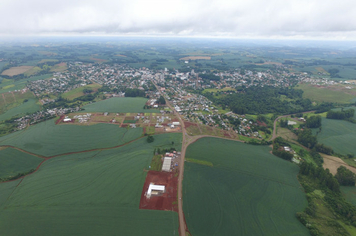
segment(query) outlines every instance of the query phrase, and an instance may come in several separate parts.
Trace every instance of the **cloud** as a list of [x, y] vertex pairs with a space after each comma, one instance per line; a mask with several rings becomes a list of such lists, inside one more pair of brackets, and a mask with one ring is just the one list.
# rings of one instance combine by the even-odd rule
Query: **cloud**
[[251, 0], [247, 1], [213, 0], [175, 0], [171, 1], [153, 0], [100, 0], [64, 0], [58, 1], [30, 0], [1, 0], [0, 5], [0, 35], [51, 35], [82, 34], [115, 35], [171, 35], [194, 36], [264, 37], [336, 38], [356, 39], [356, 22], [354, 18], [356, 14], [356, 2], [349, 0], [341, 0], [336, 3], [332, 0]]

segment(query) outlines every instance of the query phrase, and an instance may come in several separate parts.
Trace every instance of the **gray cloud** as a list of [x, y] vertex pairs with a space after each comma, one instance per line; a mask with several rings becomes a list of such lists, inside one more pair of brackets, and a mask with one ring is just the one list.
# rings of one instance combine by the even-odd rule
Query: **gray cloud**
[[30, 0], [1, 0], [0, 5], [0, 35], [31, 35], [35, 34], [52, 35], [81, 34], [138, 35], [170, 35], [193, 36], [219, 36], [242, 37], [270, 37], [279, 38], [284, 37], [305, 38], [356, 39], [356, 2], [349, 0], [341, 0], [337, 1], [331, 0], [260, 0], [238, 1], [222, 0], [176, 0], [172, 1], [166, 0], [124, 0], [64, 0], [58, 1]]

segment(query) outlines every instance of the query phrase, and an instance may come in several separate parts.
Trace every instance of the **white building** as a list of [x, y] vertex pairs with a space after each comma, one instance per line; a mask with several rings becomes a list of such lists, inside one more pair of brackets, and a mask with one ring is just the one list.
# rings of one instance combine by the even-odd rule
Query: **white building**
[[157, 195], [165, 192], [165, 186], [163, 185], [156, 185], [152, 183], [150, 183], [149, 187], [146, 194], [146, 197], [149, 198], [153, 195]]
[[162, 171], [170, 172], [171, 165], [172, 159], [171, 157], [165, 157], [163, 163], [162, 167]]

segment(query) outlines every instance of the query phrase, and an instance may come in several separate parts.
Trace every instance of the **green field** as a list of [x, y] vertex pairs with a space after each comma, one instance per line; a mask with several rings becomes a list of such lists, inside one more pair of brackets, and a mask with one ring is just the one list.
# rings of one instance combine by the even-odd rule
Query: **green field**
[[6, 120], [11, 118], [20, 114], [33, 113], [39, 110], [40, 110], [40, 106], [37, 104], [37, 100], [32, 98], [31, 97], [28, 101], [7, 111], [3, 114], [0, 115], [0, 121]]
[[295, 217], [296, 212], [302, 211], [308, 204], [296, 177], [298, 170], [298, 166], [269, 154], [270, 148], [266, 146], [254, 146], [232, 141], [215, 138], [203, 138], [190, 145], [187, 150], [186, 157], [213, 163], [213, 167], [194, 163], [186, 162], [183, 183], [183, 208], [188, 228], [192, 235], [272, 235], [309, 235], [308, 231]]
[[62, 97], [69, 100], [72, 100], [76, 98], [84, 95], [83, 90], [86, 89], [90, 89], [94, 91], [94, 92], [98, 90], [98, 89], [102, 87], [102, 85], [98, 84], [92, 84], [84, 86], [83, 86], [72, 90], [68, 92], [62, 94]]
[[304, 91], [303, 96], [303, 98], [308, 98], [312, 101], [319, 102], [332, 102], [343, 103], [347, 103], [354, 99], [356, 97], [354, 96], [346, 93], [342, 91], [335, 91], [330, 89], [314, 87], [309, 84], [300, 84], [294, 88], [299, 89], [300, 89]]
[[356, 139], [356, 124], [347, 121], [322, 118], [322, 128], [321, 132], [317, 136], [317, 141], [333, 148], [336, 153], [339, 153], [344, 155], [348, 154], [352, 154], [356, 155], [356, 145], [355, 147]]
[[131, 129], [121, 128], [117, 125], [109, 124], [97, 124], [89, 126], [71, 125], [55, 125], [54, 120], [50, 120], [31, 126], [25, 130], [16, 132], [0, 138], [0, 145], [11, 145], [33, 153], [45, 156], [49, 156], [72, 152], [117, 146], [138, 138], [142, 135], [144, 129], [140, 128]]
[[182, 134], [164, 134], [155, 137], [155, 141], [149, 144], [144, 138], [119, 148], [56, 157], [45, 162], [37, 172], [24, 178], [22, 182], [17, 181], [0, 184], [0, 235], [119, 235], [178, 235], [178, 216], [176, 212], [145, 210], [139, 210], [139, 203], [146, 174], [144, 170], [150, 164], [155, 146], [167, 146], [167, 140], [175, 140], [178, 144], [182, 137]]
[[0, 178], [5, 178], [13, 176], [15, 176], [19, 173], [22, 173], [30, 171], [32, 169], [36, 169], [36, 168], [44, 159], [25, 153], [22, 152], [15, 149], [9, 148], [7, 148], [3, 150], [0, 150]]
[[340, 189], [344, 196], [347, 201], [356, 206], [356, 187], [354, 186], [340, 186]]
[[121, 113], [157, 113], [158, 111], [159, 110], [149, 109], [143, 109], [144, 106], [147, 101], [147, 99], [139, 97], [132, 98], [130, 97], [114, 97], [116, 98], [112, 98], [94, 103], [87, 105], [82, 108], [84, 108], [86, 112], [107, 112], [112, 113], [110, 112]]
[[0, 82], [0, 94], [3, 93], [11, 91], [19, 90], [24, 89], [28, 81], [32, 81], [46, 79], [51, 78], [52, 75], [50, 74], [44, 74], [46, 75], [34, 76], [33, 76], [29, 78], [18, 80], [8, 79], [10, 80], [3, 80], [1, 84]]

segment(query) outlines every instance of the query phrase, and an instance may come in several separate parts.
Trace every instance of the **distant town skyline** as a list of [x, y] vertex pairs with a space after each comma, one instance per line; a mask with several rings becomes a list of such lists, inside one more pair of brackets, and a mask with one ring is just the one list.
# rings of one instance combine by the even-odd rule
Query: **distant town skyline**
[[0, 35], [17, 37], [22, 36], [88, 36], [92, 35], [111, 36], [164, 36], [242, 38], [291, 39], [320, 39], [343, 40], [356, 40], [356, 2], [349, 0], [342, 0], [337, 2], [329, 0], [289, 0], [285, 1], [277, 0], [264, 1], [260, 0], [243, 1], [215, 0], [182, 0], [164, 1], [158, 0], [154, 1], [134, 0], [129, 1], [117, 0], [103, 0], [99, 1], [89, 0], [63, 1], [25, 0], [2, 0], [0, 4]]

